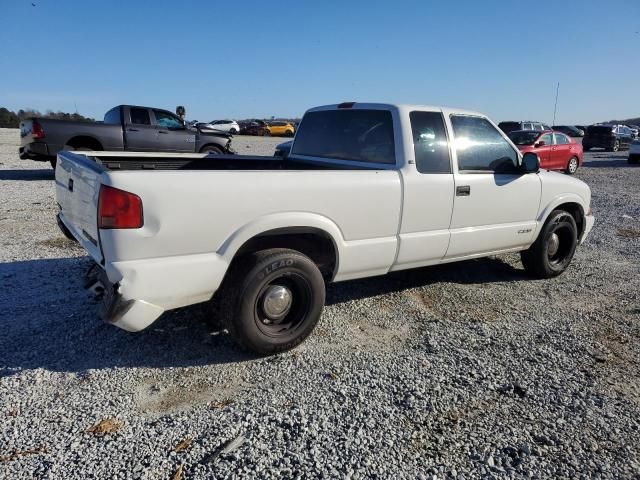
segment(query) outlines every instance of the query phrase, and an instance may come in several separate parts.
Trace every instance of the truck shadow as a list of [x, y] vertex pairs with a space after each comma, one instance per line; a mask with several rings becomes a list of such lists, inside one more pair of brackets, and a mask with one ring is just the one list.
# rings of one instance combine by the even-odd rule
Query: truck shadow
[[344, 282], [328, 285], [326, 305], [332, 305], [379, 295], [406, 290], [436, 283], [472, 284], [526, 280], [530, 278], [525, 273], [523, 269], [519, 270], [513, 267], [499, 258], [492, 257], [395, 272], [382, 276]]
[[[102, 322], [97, 316], [97, 307], [83, 287], [83, 275], [91, 263], [89, 257], [46, 259], [0, 263], [0, 284], [3, 294], [0, 298], [0, 377], [11, 375], [23, 370], [40, 368], [65, 372], [83, 372], [90, 369], [125, 367], [180, 367], [243, 362], [256, 358], [240, 351], [225, 333], [212, 330], [199, 306], [168, 312], [147, 329], [137, 333], [129, 333]], [[487, 259], [389, 274], [385, 276], [346, 282], [328, 286], [327, 303], [331, 305], [362, 298], [416, 287], [437, 282], [471, 283], [512, 281], [524, 278], [524, 273], [499, 260]]]
[[5, 169], [7, 170], [0, 169], [0, 180], [10, 180], [33, 181], [55, 180], [53, 179], [55, 178], [53, 169]]

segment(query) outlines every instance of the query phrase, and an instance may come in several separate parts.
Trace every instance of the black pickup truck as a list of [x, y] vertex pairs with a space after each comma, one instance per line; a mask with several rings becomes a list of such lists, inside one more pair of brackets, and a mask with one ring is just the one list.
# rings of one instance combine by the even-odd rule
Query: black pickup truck
[[202, 153], [218, 154], [233, 153], [230, 148], [231, 137], [228, 133], [189, 127], [176, 115], [166, 110], [128, 105], [119, 105], [105, 113], [104, 122], [83, 122], [35, 118], [23, 121], [20, 126], [21, 144], [19, 151], [21, 159], [48, 161], [55, 167], [57, 153], [62, 150], [123, 151], [138, 151]]

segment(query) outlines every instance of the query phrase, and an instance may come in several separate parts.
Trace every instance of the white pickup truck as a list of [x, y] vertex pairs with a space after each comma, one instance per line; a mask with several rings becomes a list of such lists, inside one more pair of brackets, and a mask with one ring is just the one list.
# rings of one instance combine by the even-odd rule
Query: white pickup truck
[[322, 313], [326, 283], [379, 275], [392, 271], [520, 251], [525, 270], [537, 278], [550, 278], [563, 272], [595, 223], [590, 206], [590, 189], [584, 182], [559, 173], [541, 171], [535, 153], [522, 155], [493, 122], [480, 113], [438, 107], [361, 103], [345, 103], [314, 108], [305, 113], [287, 158], [219, 155], [87, 152], [61, 152], [58, 156], [56, 179], [59, 224], [64, 233], [81, 243], [98, 264], [89, 275], [91, 288], [102, 295], [104, 320], [129, 331], [143, 330], [167, 310], [213, 300], [217, 314], [241, 346], [263, 355], [294, 348], [312, 332]]

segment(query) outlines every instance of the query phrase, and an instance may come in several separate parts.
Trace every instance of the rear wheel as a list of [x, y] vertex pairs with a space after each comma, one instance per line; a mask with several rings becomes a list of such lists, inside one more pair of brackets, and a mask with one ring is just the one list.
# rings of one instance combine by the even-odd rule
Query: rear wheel
[[235, 128], [231, 128], [230, 131], [231, 134], [234, 135], [238, 133], [236, 129]]
[[576, 173], [579, 164], [578, 159], [577, 157], [572, 157], [567, 164], [566, 173], [571, 175]]
[[638, 155], [633, 154], [635, 155], [630, 154], [627, 160], [629, 164], [637, 164], [640, 160], [640, 154]]
[[54, 158], [49, 160], [50, 164], [54, 171], [55, 171], [57, 162], [57, 158]]
[[618, 152], [620, 148], [620, 144], [618, 140], [615, 140], [612, 146], [611, 147], [611, 151], [616, 152]]
[[273, 354], [294, 348], [309, 336], [319, 321], [324, 306], [325, 296], [325, 284], [320, 270], [309, 258], [296, 251], [287, 249], [271, 249], [254, 253], [240, 260], [231, 267], [223, 286], [217, 294], [220, 306], [219, 311], [228, 330], [241, 347], [261, 355]]
[[531, 247], [521, 253], [521, 259], [526, 271], [531, 275], [540, 278], [551, 278], [559, 275], [565, 271], [573, 258], [577, 244], [577, 228], [575, 220], [570, 213], [560, 210], [555, 210], [550, 215], [538, 237]]

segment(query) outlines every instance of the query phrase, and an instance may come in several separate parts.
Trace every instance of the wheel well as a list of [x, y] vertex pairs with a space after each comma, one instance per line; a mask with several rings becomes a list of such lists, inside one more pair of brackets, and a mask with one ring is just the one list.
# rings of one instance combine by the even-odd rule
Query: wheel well
[[234, 261], [249, 254], [262, 250], [274, 248], [286, 248], [298, 251], [308, 257], [316, 264], [327, 281], [333, 280], [338, 263], [337, 248], [331, 236], [323, 230], [307, 227], [292, 227], [267, 231], [245, 242], [235, 254]]
[[580, 239], [584, 231], [585, 224], [584, 219], [584, 213], [581, 205], [577, 203], [565, 203], [555, 207], [555, 210], [560, 210], [565, 211], [573, 216], [574, 219], [578, 228], [578, 239]]
[[67, 141], [65, 145], [68, 145], [74, 148], [89, 148], [92, 150], [103, 150], [103, 147], [99, 141], [92, 137], [86, 136], [76, 136]]
[[201, 153], [203, 152], [205, 148], [210, 147], [216, 147], [220, 152], [224, 152], [224, 148], [221, 146], [217, 144], [213, 143], [209, 143], [202, 146], [199, 151]]

